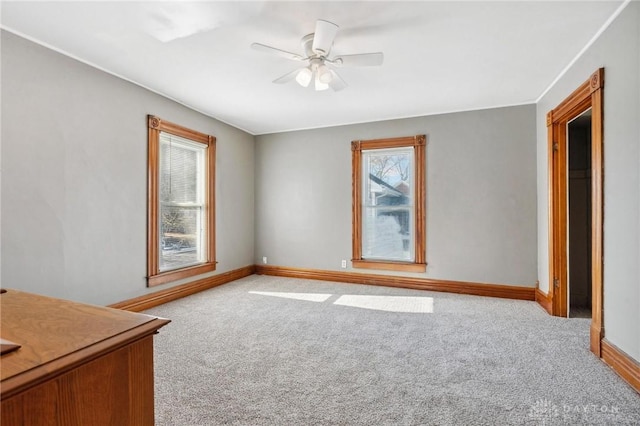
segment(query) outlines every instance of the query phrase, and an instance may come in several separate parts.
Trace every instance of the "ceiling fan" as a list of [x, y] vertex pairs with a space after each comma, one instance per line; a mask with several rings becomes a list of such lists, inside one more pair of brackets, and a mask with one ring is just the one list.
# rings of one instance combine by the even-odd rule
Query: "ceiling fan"
[[274, 54], [292, 60], [309, 63], [305, 66], [294, 70], [274, 80], [273, 83], [283, 84], [295, 79], [301, 86], [306, 87], [313, 81], [313, 86], [316, 91], [325, 90], [330, 87], [335, 91], [343, 90], [348, 85], [330, 66], [340, 67], [351, 66], [377, 66], [383, 63], [383, 52], [344, 55], [333, 57], [329, 56], [339, 26], [326, 20], [317, 20], [314, 33], [302, 37], [301, 42], [305, 56], [259, 43], [254, 43], [250, 46], [256, 50]]

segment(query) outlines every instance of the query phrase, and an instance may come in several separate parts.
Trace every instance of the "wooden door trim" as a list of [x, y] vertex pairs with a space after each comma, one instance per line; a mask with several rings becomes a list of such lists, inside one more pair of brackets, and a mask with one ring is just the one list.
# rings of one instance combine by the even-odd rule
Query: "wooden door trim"
[[592, 319], [590, 331], [590, 350], [601, 357], [601, 342], [604, 337], [602, 296], [603, 290], [603, 114], [604, 67], [596, 71], [568, 97], [547, 114], [548, 146], [549, 248], [549, 295], [555, 316], [566, 316], [567, 278], [566, 228], [567, 222], [566, 154], [566, 126], [568, 122], [590, 108], [592, 109], [592, 136], [591, 161], [592, 175], [591, 179], [592, 217], [591, 227], [592, 233]]
[[553, 138], [550, 145], [552, 160], [552, 234], [553, 257], [549, 260], [552, 262], [550, 268], [550, 284], [552, 296], [552, 311], [554, 316], [567, 317], [567, 222], [566, 218], [568, 210], [567, 201], [567, 147], [566, 120], [552, 123], [553, 133]]
[[604, 166], [603, 139], [603, 121], [604, 117], [603, 102], [604, 68], [601, 68], [598, 74], [599, 78], [597, 82], [591, 84], [598, 84], [598, 89], [592, 91], [592, 212], [592, 320], [590, 333], [591, 349], [596, 355], [601, 356], [601, 343], [604, 338], [603, 307], [603, 210], [604, 181], [603, 170]]

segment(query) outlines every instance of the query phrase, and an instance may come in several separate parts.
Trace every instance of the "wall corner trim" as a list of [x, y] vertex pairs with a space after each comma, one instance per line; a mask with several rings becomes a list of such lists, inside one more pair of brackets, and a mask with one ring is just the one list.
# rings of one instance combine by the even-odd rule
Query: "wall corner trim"
[[255, 273], [255, 269], [254, 265], [250, 265], [244, 267], [191, 282], [173, 287], [168, 289], [148, 294], [106, 306], [108, 307], [135, 312], [140, 312], [163, 304], [184, 297], [233, 281], [249, 276]]
[[612, 344], [605, 339], [602, 339], [601, 344], [601, 356], [603, 361], [607, 364], [620, 376], [640, 394], [640, 363]]
[[260, 274], [295, 278], [320, 280], [359, 284], [415, 289], [482, 296], [534, 301], [536, 288], [493, 284], [444, 280], [429, 278], [416, 278], [412, 277], [335, 271], [297, 268], [267, 265], [255, 265], [256, 273]]

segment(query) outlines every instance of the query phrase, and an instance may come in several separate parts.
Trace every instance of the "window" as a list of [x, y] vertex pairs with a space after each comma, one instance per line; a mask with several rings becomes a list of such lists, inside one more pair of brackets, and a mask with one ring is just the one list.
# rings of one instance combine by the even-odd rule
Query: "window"
[[408, 137], [352, 142], [353, 186], [353, 267], [358, 268], [383, 269], [400, 271], [421, 272], [426, 271], [425, 252], [425, 185], [425, 159], [424, 150], [426, 142], [426, 135], [420, 135], [413, 137]]
[[153, 286], [215, 270], [215, 216], [214, 203], [215, 137], [190, 130], [162, 120], [154, 116], [148, 116], [148, 123], [148, 267], [148, 285]]

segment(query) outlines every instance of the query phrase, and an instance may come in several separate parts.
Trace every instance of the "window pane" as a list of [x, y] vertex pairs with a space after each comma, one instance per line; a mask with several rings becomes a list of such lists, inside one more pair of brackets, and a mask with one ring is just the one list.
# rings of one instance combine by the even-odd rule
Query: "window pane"
[[412, 212], [411, 208], [366, 207], [363, 212], [362, 258], [367, 259], [374, 259], [404, 261], [414, 261], [413, 251], [414, 245], [413, 241]]
[[168, 206], [161, 204], [160, 207], [160, 271], [167, 271], [200, 263], [205, 261], [204, 245], [202, 241], [202, 209], [199, 207], [186, 207]]
[[204, 148], [187, 140], [162, 132], [160, 138], [160, 202], [187, 203], [200, 203], [202, 199], [201, 188], [201, 177], [204, 154]]
[[363, 180], [364, 184], [363, 193], [363, 203], [370, 206], [381, 205], [411, 205], [413, 190], [413, 149], [401, 148], [399, 149], [374, 150], [363, 151]]
[[413, 197], [413, 159], [414, 153], [413, 148], [398, 148], [392, 149], [366, 150], [362, 152], [362, 202], [363, 206], [362, 211], [362, 259], [371, 259], [414, 262], [414, 241], [413, 216], [414, 212]]
[[159, 246], [159, 266], [160, 272], [177, 269], [205, 262], [206, 258], [206, 253], [204, 241], [204, 225], [205, 215], [203, 203], [204, 197], [204, 158], [206, 150], [206, 146], [161, 131], [160, 137], [159, 170], [159, 183], [160, 187], [159, 202], [159, 227], [160, 233]]

